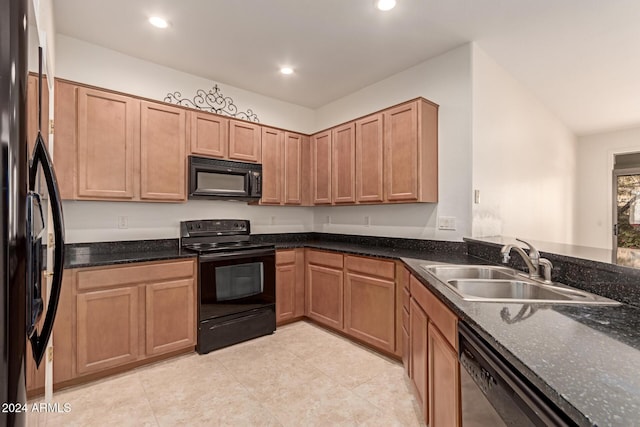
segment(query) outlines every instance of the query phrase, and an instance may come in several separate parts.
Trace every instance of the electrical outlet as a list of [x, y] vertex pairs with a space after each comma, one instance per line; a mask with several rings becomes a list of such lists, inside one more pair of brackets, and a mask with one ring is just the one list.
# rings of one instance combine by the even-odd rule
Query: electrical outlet
[[450, 217], [440, 216], [442, 217], [438, 217], [438, 229], [443, 230], [452, 230], [450, 231], [456, 230], [456, 217]]
[[476, 190], [478, 189], [474, 190], [474, 202], [475, 204], [479, 204], [480, 202], [480, 190]]
[[370, 216], [366, 215], [368, 216], [364, 216], [364, 224], [367, 228], [368, 227], [371, 225], [371, 221]]
[[276, 217], [275, 216], [271, 216], [270, 219], [270, 223], [271, 225], [275, 225], [276, 219]]
[[326, 222], [327, 224], [331, 224], [331, 217], [332, 216], [328, 215], [326, 217]]
[[118, 216], [118, 228], [121, 229], [127, 229], [128, 227], [128, 217], [126, 216]]

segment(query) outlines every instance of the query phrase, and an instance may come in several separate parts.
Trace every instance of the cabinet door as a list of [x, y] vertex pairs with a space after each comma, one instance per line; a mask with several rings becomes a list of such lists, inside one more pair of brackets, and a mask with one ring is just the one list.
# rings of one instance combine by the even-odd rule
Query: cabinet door
[[391, 280], [367, 276], [347, 271], [345, 287], [345, 330], [351, 335], [388, 352], [395, 352], [395, 283]]
[[402, 360], [405, 373], [406, 377], [410, 377], [411, 372], [410, 341], [410, 336], [409, 332], [402, 328]]
[[344, 322], [343, 319], [343, 274], [342, 269], [337, 269], [311, 264], [307, 265], [306, 287], [307, 307], [306, 305], [307, 317], [334, 328], [342, 330]]
[[334, 203], [355, 203], [355, 123], [350, 123], [332, 130], [332, 194]]
[[283, 169], [282, 148], [284, 140], [284, 135], [282, 131], [269, 128], [262, 128], [262, 193], [261, 204], [281, 204], [282, 200], [282, 178]]
[[355, 156], [356, 162], [356, 198], [357, 202], [381, 202], [384, 200], [383, 189], [383, 114], [379, 113], [357, 121], [355, 134], [356, 136], [356, 152]]
[[229, 127], [229, 158], [234, 160], [257, 163], [261, 163], [261, 126], [256, 124], [234, 120], [230, 120]]
[[53, 156], [55, 169], [61, 197], [64, 200], [74, 200], [77, 196], [77, 184], [78, 174], [77, 163], [78, 159], [77, 132], [77, 88], [75, 85], [56, 79], [54, 83], [55, 85], [54, 109], [55, 123], [55, 144], [53, 144], [54, 155]]
[[410, 352], [411, 356], [410, 371], [413, 383], [418, 394], [418, 398], [423, 410], [424, 419], [427, 420], [429, 415], [428, 398], [428, 351], [427, 328], [428, 319], [426, 315], [413, 298], [410, 302]]
[[49, 91], [47, 83], [47, 78], [43, 76], [42, 85], [42, 108], [41, 115], [42, 119], [41, 124], [38, 121], [39, 117], [38, 112], [39, 93], [38, 76], [29, 74], [28, 78], [27, 97], [27, 140], [28, 148], [27, 154], [29, 157], [32, 155], [38, 131], [41, 125], [43, 140], [48, 143], [49, 115]]
[[332, 199], [331, 197], [332, 157], [331, 152], [332, 148], [331, 139], [331, 132], [329, 131], [312, 136], [312, 200], [314, 204], [331, 204]]
[[195, 345], [195, 311], [194, 282], [192, 278], [151, 284], [146, 285], [146, 352], [147, 356], [160, 354], [188, 347]]
[[414, 201], [418, 199], [418, 123], [417, 102], [412, 102], [384, 111], [384, 145], [385, 149], [384, 160], [385, 199], [389, 201]]
[[281, 322], [295, 318], [296, 297], [295, 293], [296, 289], [296, 264], [276, 265], [276, 321]]
[[142, 101], [141, 107], [140, 151], [141, 169], [140, 183], [141, 187], [140, 198], [149, 200], [182, 201], [186, 200], [186, 113], [184, 109]]
[[302, 204], [303, 195], [302, 194], [304, 182], [302, 165], [303, 163], [303, 136], [294, 133], [285, 132], [284, 141], [284, 204], [293, 205], [298, 205]]
[[136, 131], [139, 114], [139, 101], [133, 98], [81, 87], [77, 89], [77, 196], [81, 198], [133, 199], [134, 195], [134, 149], [138, 142]]
[[228, 154], [228, 134], [229, 120], [220, 116], [208, 113], [198, 112], [190, 112], [190, 149], [192, 154], [196, 154], [219, 158], [226, 158]]
[[433, 323], [429, 322], [428, 328], [429, 392], [429, 426], [461, 426], [460, 393], [460, 370], [457, 354], [450, 346]]
[[82, 293], [77, 295], [77, 373], [84, 374], [94, 372], [124, 364], [138, 359], [138, 286]]

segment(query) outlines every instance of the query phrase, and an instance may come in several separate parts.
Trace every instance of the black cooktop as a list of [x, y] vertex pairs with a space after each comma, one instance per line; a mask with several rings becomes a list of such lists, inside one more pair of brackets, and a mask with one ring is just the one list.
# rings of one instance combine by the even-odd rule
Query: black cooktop
[[191, 251], [199, 253], [225, 252], [229, 252], [249, 249], [264, 248], [271, 248], [275, 246], [272, 244], [258, 243], [254, 243], [247, 241], [240, 241], [238, 242], [212, 242], [190, 243], [183, 243], [182, 248]]

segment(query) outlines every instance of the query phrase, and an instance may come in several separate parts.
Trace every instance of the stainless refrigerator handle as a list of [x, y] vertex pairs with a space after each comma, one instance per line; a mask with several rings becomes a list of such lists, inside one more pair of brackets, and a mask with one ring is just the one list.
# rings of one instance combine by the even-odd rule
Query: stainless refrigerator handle
[[44, 143], [41, 133], [39, 132], [37, 137], [32, 161], [29, 171], [29, 190], [34, 191], [37, 176], [38, 164], [42, 165], [43, 174], [47, 185], [54, 229], [55, 244], [53, 257], [54, 262], [50, 296], [42, 329], [39, 334], [35, 332], [30, 338], [35, 365], [39, 366], [45, 353], [46, 347], [52, 331], [58, 305], [61, 290], [64, 264], [64, 223], [60, 193], [52, 163]]

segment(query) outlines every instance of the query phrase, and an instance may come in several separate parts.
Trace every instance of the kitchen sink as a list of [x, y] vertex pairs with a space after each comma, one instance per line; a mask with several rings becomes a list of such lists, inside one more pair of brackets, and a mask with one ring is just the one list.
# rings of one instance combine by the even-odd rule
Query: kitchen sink
[[431, 273], [441, 280], [446, 281], [454, 279], [514, 279], [515, 270], [505, 267], [482, 266], [464, 265], [436, 265], [434, 266], [422, 266], [425, 270]]
[[463, 299], [467, 301], [512, 303], [576, 304], [599, 305], [621, 305], [619, 302], [587, 292], [556, 283], [547, 283], [530, 278], [517, 271], [506, 267], [465, 265], [430, 265], [424, 264], [422, 268], [459, 295]]

